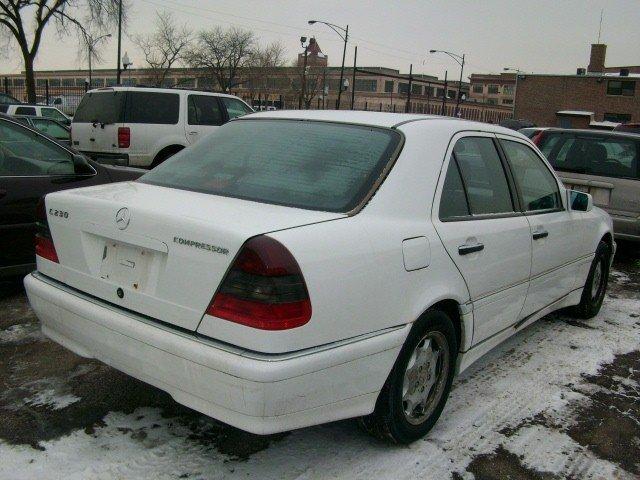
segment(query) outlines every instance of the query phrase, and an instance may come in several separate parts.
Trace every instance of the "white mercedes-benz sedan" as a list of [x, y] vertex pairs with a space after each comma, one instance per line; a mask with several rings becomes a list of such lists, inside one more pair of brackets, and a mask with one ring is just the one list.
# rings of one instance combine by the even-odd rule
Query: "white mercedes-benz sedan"
[[553, 310], [569, 307], [572, 314], [586, 319], [599, 313], [615, 248], [611, 219], [584, 193], [566, 190], [538, 149], [521, 134], [496, 126], [442, 117], [361, 112], [316, 111], [263, 112], [234, 120], [135, 181], [49, 193], [41, 205], [37, 249], [37, 271], [24, 278], [29, 299], [47, 336], [81, 356], [95, 358], [171, 394], [177, 402], [234, 426], [260, 435], [357, 416], [369, 432], [404, 444], [420, 438], [435, 424], [449, 395], [453, 377], [504, 340]]

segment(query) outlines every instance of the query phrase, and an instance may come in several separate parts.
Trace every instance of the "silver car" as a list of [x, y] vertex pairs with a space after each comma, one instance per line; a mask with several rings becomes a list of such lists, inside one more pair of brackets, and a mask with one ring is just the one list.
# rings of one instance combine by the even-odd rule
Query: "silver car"
[[552, 128], [541, 132], [534, 140], [556, 170], [567, 188], [586, 192], [591, 194], [596, 205], [606, 210], [613, 217], [615, 236], [620, 239], [640, 241], [640, 135], [610, 131], [567, 129], [558, 129]]

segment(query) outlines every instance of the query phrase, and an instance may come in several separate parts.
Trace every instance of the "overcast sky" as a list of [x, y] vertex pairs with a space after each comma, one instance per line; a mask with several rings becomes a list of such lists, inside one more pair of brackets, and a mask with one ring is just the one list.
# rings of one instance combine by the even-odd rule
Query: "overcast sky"
[[[596, 42], [601, 9], [605, 9], [601, 41], [608, 44], [607, 66], [640, 65], [640, 0], [535, 0], [519, 1], [497, 0], [466, 1], [456, 0], [438, 1], [380, 0], [130, 0], [129, 22], [123, 41], [123, 52], [127, 51], [136, 68], [144, 66], [143, 57], [127, 36], [152, 31], [155, 11], [169, 10], [178, 22], [187, 24], [194, 29], [205, 29], [217, 24], [224, 26], [234, 25], [253, 30], [261, 43], [279, 40], [286, 46], [288, 55], [293, 60], [300, 49], [300, 35], [315, 36], [322, 49], [329, 57], [329, 65], [340, 65], [343, 44], [334, 32], [323, 26], [309, 26], [306, 21], [314, 18], [349, 27], [351, 35], [346, 64], [353, 65], [353, 47], [358, 44], [358, 65], [363, 66], [385, 66], [407, 72], [412, 62], [415, 72], [443, 76], [446, 69], [457, 78], [459, 67], [444, 55], [428, 55], [428, 49], [440, 49], [467, 55], [465, 73], [498, 72], [505, 66], [514, 66], [528, 72], [545, 73], [574, 73], [576, 67], [588, 65], [589, 45]], [[77, 54], [77, 40], [73, 37], [58, 37], [55, 27], [49, 26], [36, 63], [36, 69], [74, 69], [87, 67]], [[18, 50], [13, 48], [0, 62], [0, 73], [17, 73], [23, 69]], [[116, 42], [114, 37], [101, 48], [105, 61], [97, 67], [115, 67]]]

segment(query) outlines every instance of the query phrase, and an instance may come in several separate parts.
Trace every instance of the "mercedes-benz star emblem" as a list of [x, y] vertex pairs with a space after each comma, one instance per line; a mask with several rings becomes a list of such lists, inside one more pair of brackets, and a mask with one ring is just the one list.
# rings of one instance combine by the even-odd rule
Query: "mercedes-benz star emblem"
[[122, 230], [126, 229], [129, 224], [130, 220], [130, 213], [127, 207], [123, 207], [117, 211], [115, 219], [116, 224], [119, 229]]

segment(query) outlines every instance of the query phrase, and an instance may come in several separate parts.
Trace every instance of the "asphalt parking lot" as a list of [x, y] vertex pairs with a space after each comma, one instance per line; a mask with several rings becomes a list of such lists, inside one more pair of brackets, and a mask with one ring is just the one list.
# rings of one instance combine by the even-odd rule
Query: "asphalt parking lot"
[[179, 405], [166, 394], [95, 361], [80, 358], [43, 337], [20, 284], [6, 283], [0, 287], [0, 478], [14, 479], [51, 478], [179, 478], [202, 479], [232, 478], [291, 479], [325, 478], [544, 479], [571, 478], [639, 478], [640, 468], [640, 246], [620, 243], [603, 309], [595, 319], [578, 322], [562, 314], [552, 314], [512, 338], [479, 361], [455, 381], [450, 400], [438, 424], [426, 438], [407, 447], [390, 446], [369, 437], [358, 429], [355, 421], [344, 421], [264, 438], [246, 434]]

